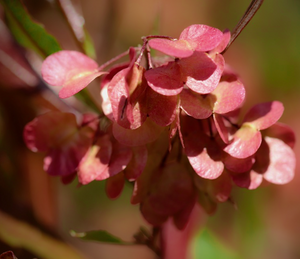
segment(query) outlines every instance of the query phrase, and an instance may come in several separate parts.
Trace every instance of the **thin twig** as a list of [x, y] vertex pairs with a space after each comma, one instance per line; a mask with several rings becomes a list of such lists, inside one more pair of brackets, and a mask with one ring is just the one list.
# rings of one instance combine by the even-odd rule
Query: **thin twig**
[[[98, 71], [100, 71], [104, 70], [104, 69], [112, 64], [123, 57], [129, 54], [129, 49], [127, 50], [113, 58], [106, 62], [100, 66], [98, 67]], [[137, 47], [134, 49], [139, 51], [140, 49], [141, 48]]]
[[252, 1], [246, 11], [242, 18], [241, 18], [239, 22], [232, 32], [230, 41], [225, 49], [222, 53], [223, 55], [229, 47], [239, 35], [241, 32], [246, 26], [250, 21], [256, 13], [262, 4], [264, 0], [252, 0]]

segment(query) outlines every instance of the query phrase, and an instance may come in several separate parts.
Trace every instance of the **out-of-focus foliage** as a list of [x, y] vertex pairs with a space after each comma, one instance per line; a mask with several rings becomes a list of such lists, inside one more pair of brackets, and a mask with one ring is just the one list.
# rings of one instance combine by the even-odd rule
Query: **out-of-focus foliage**
[[29, 48], [33, 50], [44, 58], [49, 55], [60, 50], [61, 49], [58, 43], [54, 37], [50, 35], [44, 30], [43, 26], [34, 22], [23, 7], [22, 3], [18, 0], [1, 0], [0, 4], [1, 3], [4, 8], [7, 19], [10, 26], [11, 31], [18, 42], [24, 47]]
[[124, 241], [119, 238], [114, 236], [106, 231], [102, 230], [97, 231], [96, 229], [95, 231], [93, 231], [78, 233], [74, 231], [71, 231], [70, 234], [74, 237], [80, 238], [83, 240], [99, 242], [108, 243], [118, 245], [130, 245], [134, 243], [126, 242]]
[[240, 259], [243, 257], [239, 257], [235, 251], [230, 248], [229, 248], [227, 244], [223, 243], [207, 229], [204, 229], [200, 231], [194, 239], [194, 243], [192, 244], [194, 251], [194, 258], [218, 259]]
[[84, 256], [80, 255], [77, 251], [68, 246], [68, 245], [51, 238], [44, 234], [40, 231], [23, 222], [18, 221], [5, 214], [0, 212], [0, 239], [6, 242], [13, 247], [17, 247], [21, 248], [26, 249], [34, 253], [40, 257], [48, 259], [70, 258], [79, 259], [84, 259]]

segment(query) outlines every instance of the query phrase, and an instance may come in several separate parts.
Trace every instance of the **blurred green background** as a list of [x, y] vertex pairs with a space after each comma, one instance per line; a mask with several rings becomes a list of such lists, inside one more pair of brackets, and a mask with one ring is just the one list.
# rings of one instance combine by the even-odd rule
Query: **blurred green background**
[[[282, 186], [269, 185], [253, 191], [234, 189], [233, 198], [237, 205], [237, 211], [230, 203], [220, 204], [215, 216], [207, 217], [203, 212], [201, 228], [193, 241], [191, 248], [193, 258], [206, 259], [238, 259], [295, 259], [300, 258], [300, 189], [299, 166], [294, 179], [290, 184]], [[300, 132], [300, 45], [300, 0], [266, 0], [254, 18], [224, 55], [226, 62], [238, 72], [246, 88], [247, 94], [243, 112], [256, 103], [277, 99], [285, 104], [285, 112], [280, 121], [289, 125], [295, 130], [298, 140]], [[194, 23], [205, 24], [221, 29], [233, 29], [251, 1], [239, 0], [88, 0], [73, 1], [79, 4], [88, 30], [96, 47], [97, 60], [100, 64], [129, 48], [142, 43], [141, 37], [151, 34], [159, 34], [177, 37], [184, 28]], [[81, 231], [97, 229], [104, 229], [128, 241], [140, 226], [146, 224], [140, 215], [138, 206], [130, 205], [131, 188], [127, 185], [121, 197], [113, 201], [105, 197], [103, 182], [93, 182], [87, 186], [77, 188], [76, 182], [66, 186], [62, 185], [59, 180], [45, 178], [46, 186], [50, 185], [50, 198], [45, 202], [41, 196], [37, 202], [31, 187], [25, 187], [19, 182], [15, 196], [26, 204], [33, 204], [35, 216], [50, 226], [57, 225], [59, 232], [67, 242], [73, 245], [89, 258], [139, 258], [150, 259], [155, 257], [146, 247], [123, 247], [83, 242], [72, 238], [68, 234], [70, 229]], [[35, 20], [43, 24], [47, 30], [57, 38], [63, 49], [78, 49], [64, 20], [50, 0], [25, 0], [25, 5]], [[26, 152], [22, 158], [33, 163], [27, 170], [42, 175], [42, 156]], [[9, 165], [0, 167], [17, 171], [24, 170], [22, 166]], [[1, 136], [2, 151], [10, 147]], [[300, 147], [296, 142], [295, 151], [298, 157]], [[2, 115], [1, 128], [6, 123]], [[98, 90], [98, 84], [91, 86]], [[29, 179], [25, 174], [21, 178]], [[23, 119], [24, 124], [29, 120]]]

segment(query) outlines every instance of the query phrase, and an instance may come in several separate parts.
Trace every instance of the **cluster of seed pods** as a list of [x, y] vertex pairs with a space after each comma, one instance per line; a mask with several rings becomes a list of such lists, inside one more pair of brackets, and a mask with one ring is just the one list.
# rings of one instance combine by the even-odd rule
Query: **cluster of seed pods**
[[[97, 77], [101, 76], [100, 93], [102, 108], [98, 114], [94, 112], [83, 113], [79, 111], [75, 114], [55, 111], [51, 111], [41, 115], [26, 125], [24, 132], [24, 140], [32, 151], [45, 152], [44, 170], [51, 175], [60, 176], [64, 183], [70, 182], [77, 176], [80, 184], [85, 185], [95, 180], [106, 180], [106, 193], [111, 198], [116, 198], [121, 192], [126, 180], [134, 185], [131, 203], [140, 205], [141, 213], [148, 222], [154, 226], [160, 226], [171, 216], [179, 229], [184, 228], [196, 203], [200, 204], [208, 213], [214, 213], [218, 203], [231, 200], [231, 191], [234, 186], [251, 189], [255, 189], [265, 182], [284, 184], [292, 180], [295, 168], [295, 156], [293, 150], [295, 139], [293, 131], [287, 126], [278, 122], [284, 110], [282, 103], [277, 101], [256, 104], [241, 119], [239, 113], [245, 98], [245, 88], [238, 76], [226, 63], [222, 54], [231, 38], [229, 31], [222, 31], [205, 25], [195, 24], [184, 29], [178, 39], [162, 36], [153, 36], [143, 37], [143, 47], [128, 49], [128, 63], [116, 64], [108, 69], [106, 64], [99, 67], [95, 61], [80, 52], [72, 51], [61, 51], [53, 54], [44, 61], [42, 68], [43, 79], [50, 85], [60, 87], [59, 98], [67, 98], [79, 92]], [[166, 55], [154, 56], [151, 50], [155, 50]]]

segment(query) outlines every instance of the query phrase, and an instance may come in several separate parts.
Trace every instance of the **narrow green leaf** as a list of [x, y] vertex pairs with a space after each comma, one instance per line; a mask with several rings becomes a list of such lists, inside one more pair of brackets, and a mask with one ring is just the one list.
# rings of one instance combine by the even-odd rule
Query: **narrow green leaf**
[[98, 230], [85, 232], [78, 233], [72, 230], [71, 229], [70, 233], [72, 237], [76, 237], [81, 239], [83, 240], [100, 242], [105, 243], [121, 245], [135, 245], [135, 243], [131, 242], [127, 242], [111, 234], [106, 231], [102, 230]]
[[84, 29], [85, 37], [85, 39], [83, 43], [83, 47], [84, 49], [86, 54], [90, 57], [94, 59], [96, 58], [96, 53], [94, 45], [92, 39], [90, 35], [86, 29]]
[[78, 46], [85, 54], [94, 59], [96, 58], [96, 54], [94, 46], [91, 38], [89, 34], [85, 28], [85, 25], [84, 20], [81, 13], [78, 12], [77, 8], [76, 8], [71, 0], [56, 0], [56, 2], [66, 20], [70, 28], [74, 38]]
[[44, 58], [53, 53], [61, 50], [61, 48], [56, 40], [52, 35], [48, 34], [42, 25], [34, 22], [23, 5], [20, 0], [0, 0], [0, 3], [3, 5], [10, 29], [19, 44], [25, 47], [33, 50], [37, 53]]

